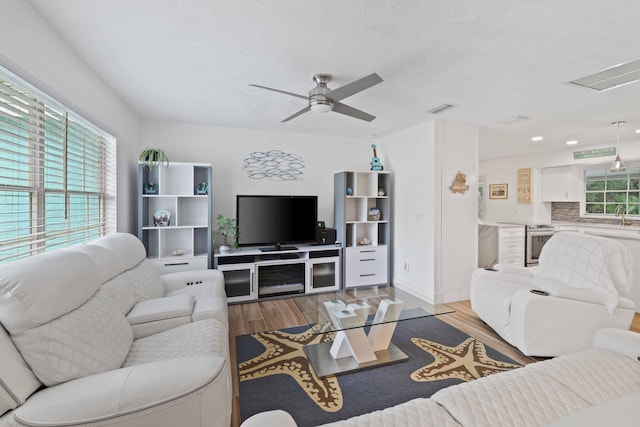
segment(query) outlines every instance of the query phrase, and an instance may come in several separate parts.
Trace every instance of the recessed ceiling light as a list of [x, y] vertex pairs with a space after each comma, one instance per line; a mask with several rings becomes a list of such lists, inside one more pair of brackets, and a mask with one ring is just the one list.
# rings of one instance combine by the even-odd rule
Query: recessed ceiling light
[[639, 133], [640, 135], [640, 129], [636, 129], [635, 132], [635, 133]]
[[538, 141], [542, 141], [543, 139], [543, 137], [541, 136], [535, 136], [531, 138], [531, 141], [538, 142]]
[[566, 143], [566, 145], [573, 145], [578, 144], [578, 141], [576, 140], [568, 140]]

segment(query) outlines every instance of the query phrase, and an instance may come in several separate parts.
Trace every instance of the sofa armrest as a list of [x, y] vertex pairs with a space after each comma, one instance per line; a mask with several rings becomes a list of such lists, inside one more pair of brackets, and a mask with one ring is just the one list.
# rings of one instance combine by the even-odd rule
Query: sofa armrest
[[640, 361], [640, 334], [629, 330], [610, 328], [596, 330], [592, 342], [592, 348], [602, 348], [611, 350], [628, 356], [636, 360]]
[[533, 277], [533, 271], [531, 268], [522, 266], [505, 264], [495, 264], [494, 269], [501, 272], [513, 274], [520, 275], [527, 277]]
[[[22, 424], [34, 426], [61, 426], [90, 423], [134, 413], [178, 399], [202, 388], [219, 378], [221, 382], [220, 389], [226, 391], [226, 381], [224, 373], [225, 358], [212, 356], [198, 356], [170, 359], [127, 367], [81, 378], [47, 388], [33, 395], [20, 407], [14, 411], [14, 417]], [[230, 396], [220, 397], [229, 400]]]
[[555, 281], [548, 279], [535, 278], [532, 283], [540, 289], [547, 292], [552, 296], [559, 298], [569, 299], [596, 304], [603, 305], [601, 297], [590, 290], [586, 289], [569, 287], [569, 286], [561, 284]]
[[203, 269], [199, 270], [191, 270], [165, 274], [160, 276], [166, 293], [181, 289], [188, 285], [205, 282], [210, 282], [219, 283], [224, 287], [224, 276], [219, 270], [209, 269]]
[[191, 316], [195, 302], [195, 297], [191, 295], [176, 295], [167, 297], [155, 298], [141, 301], [134, 306], [127, 315], [126, 318], [131, 325], [139, 324], [180, 317], [187, 316]]

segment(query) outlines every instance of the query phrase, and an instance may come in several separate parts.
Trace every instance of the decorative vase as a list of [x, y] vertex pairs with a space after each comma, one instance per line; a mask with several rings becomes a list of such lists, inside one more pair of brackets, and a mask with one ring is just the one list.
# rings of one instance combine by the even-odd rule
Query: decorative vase
[[225, 253], [230, 252], [231, 248], [230, 246], [226, 245], [221, 245], [219, 248], [220, 253]]
[[169, 226], [171, 222], [171, 213], [168, 211], [164, 209], [160, 209], [156, 211], [155, 211], [153, 215], [153, 222], [154, 226]]
[[368, 217], [369, 221], [379, 221], [381, 218], [381, 214], [380, 209], [376, 207], [373, 207], [369, 209], [368, 213]]

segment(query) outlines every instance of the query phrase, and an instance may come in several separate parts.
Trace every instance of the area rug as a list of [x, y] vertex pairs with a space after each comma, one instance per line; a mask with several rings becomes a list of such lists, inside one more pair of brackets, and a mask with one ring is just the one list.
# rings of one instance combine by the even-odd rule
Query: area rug
[[256, 413], [274, 409], [281, 409], [291, 413], [299, 427], [314, 426], [389, 407], [419, 397], [428, 397], [442, 388], [495, 373], [521, 367], [512, 360], [435, 317], [427, 317], [399, 322], [393, 337], [393, 343], [410, 357], [407, 361], [347, 374], [318, 378], [309, 363], [302, 348], [306, 345], [333, 340], [333, 333], [316, 335], [307, 326], [240, 336], [236, 337], [236, 349], [238, 364], [240, 407], [242, 420]]

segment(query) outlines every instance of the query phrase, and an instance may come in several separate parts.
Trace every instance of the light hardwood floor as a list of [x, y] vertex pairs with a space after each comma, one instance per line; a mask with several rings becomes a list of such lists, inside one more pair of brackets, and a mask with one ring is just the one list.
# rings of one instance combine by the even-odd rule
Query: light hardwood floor
[[[236, 427], [240, 426], [239, 403], [235, 341], [236, 336], [257, 332], [306, 325], [305, 319], [291, 299], [272, 300], [233, 305], [229, 306], [230, 342], [233, 382], [233, 411], [231, 427]], [[519, 350], [505, 342], [472, 311], [469, 300], [446, 304], [455, 311], [451, 313], [440, 315], [440, 319], [522, 364], [534, 362], [542, 359], [523, 355]], [[640, 314], [636, 314], [630, 329], [640, 333]]]

